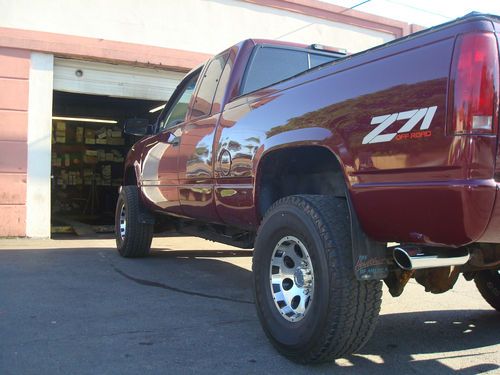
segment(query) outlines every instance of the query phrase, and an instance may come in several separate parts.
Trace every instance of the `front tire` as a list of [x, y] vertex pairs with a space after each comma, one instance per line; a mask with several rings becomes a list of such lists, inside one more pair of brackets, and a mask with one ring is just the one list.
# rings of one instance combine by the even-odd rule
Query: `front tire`
[[253, 264], [255, 301], [259, 318], [266, 334], [278, 351], [293, 360], [302, 363], [322, 362], [351, 354], [365, 344], [374, 330], [380, 309], [382, 292], [380, 281], [358, 281], [354, 275], [352, 257], [349, 214], [345, 199], [326, 196], [299, 195], [284, 198], [275, 203], [268, 211], [259, 229], [255, 245]]
[[117, 205], [115, 215], [115, 233], [117, 248], [120, 255], [124, 257], [144, 257], [149, 255], [153, 234], [153, 224], [140, 223], [139, 219], [141, 211], [141, 202], [139, 196], [137, 186], [124, 186], [121, 190], [117, 201]]
[[480, 293], [483, 297], [492, 307], [498, 311], [500, 311], [500, 270], [484, 270], [477, 273], [474, 279], [476, 286]]

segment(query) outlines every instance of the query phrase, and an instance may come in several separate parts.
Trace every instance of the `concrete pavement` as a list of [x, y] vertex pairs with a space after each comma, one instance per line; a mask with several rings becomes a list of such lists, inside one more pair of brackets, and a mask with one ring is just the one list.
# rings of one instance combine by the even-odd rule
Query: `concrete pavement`
[[145, 259], [123, 259], [115, 252], [113, 240], [0, 240], [0, 374], [117, 374], [202, 373], [320, 373], [353, 374], [424, 373], [429, 374], [457, 372], [461, 374], [500, 373], [500, 314], [489, 307], [476, 290], [474, 284], [460, 279], [453, 291], [440, 295], [426, 294], [421, 286], [411, 281], [402, 297], [392, 298], [385, 288], [380, 322], [372, 339], [358, 354], [332, 363], [309, 367], [297, 365], [283, 358], [272, 348], [260, 327], [254, 307], [251, 286], [251, 252], [188, 237], [155, 238], [152, 256]]

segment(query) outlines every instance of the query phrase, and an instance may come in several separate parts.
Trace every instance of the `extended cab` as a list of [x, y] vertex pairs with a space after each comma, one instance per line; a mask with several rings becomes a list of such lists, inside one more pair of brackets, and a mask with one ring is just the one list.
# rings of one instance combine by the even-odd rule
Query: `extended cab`
[[407, 281], [413, 277], [429, 291], [438, 294], [452, 288], [460, 274], [475, 281], [481, 294], [495, 308], [500, 311], [500, 152], [498, 132], [500, 79], [499, 72], [500, 17], [473, 14], [354, 55], [326, 48], [263, 40], [246, 40], [226, 50], [189, 73], [179, 85], [153, 127], [136, 122], [126, 124], [125, 131], [144, 137], [131, 148], [125, 164], [125, 176], [116, 211], [117, 246], [121, 255], [131, 257], [148, 255], [154, 227], [172, 228], [185, 233], [254, 250], [253, 265], [255, 298], [258, 314], [267, 335], [280, 352], [299, 362], [322, 361], [352, 353], [366, 342], [374, 328], [380, 308], [382, 279], [394, 296], [400, 295]]

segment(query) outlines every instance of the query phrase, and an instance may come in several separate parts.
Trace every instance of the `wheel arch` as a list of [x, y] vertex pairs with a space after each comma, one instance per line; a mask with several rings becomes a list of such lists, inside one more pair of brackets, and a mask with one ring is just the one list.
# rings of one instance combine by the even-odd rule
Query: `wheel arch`
[[378, 280], [387, 277], [388, 271], [386, 260], [386, 245], [375, 241], [366, 235], [359, 220], [350, 196], [345, 170], [339, 157], [327, 147], [319, 145], [299, 145], [276, 148], [262, 155], [257, 164], [255, 181], [254, 200], [257, 221], [261, 222], [267, 210], [273, 203], [286, 196], [303, 194], [328, 195], [346, 199], [349, 210], [349, 216], [352, 240], [352, 256], [356, 278], [363, 280]]
[[[260, 222], [269, 207], [275, 202], [284, 196], [298, 194], [329, 194], [339, 197], [346, 197], [348, 193], [346, 176], [341, 162], [337, 155], [328, 147], [320, 145], [288, 145], [274, 148], [264, 153], [259, 159], [256, 166], [254, 198], [256, 212], [256, 216]], [[314, 184], [322, 178], [326, 178], [327, 184]], [[291, 185], [285, 185], [292, 182], [298, 183]], [[277, 176], [275, 171], [280, 171]]]

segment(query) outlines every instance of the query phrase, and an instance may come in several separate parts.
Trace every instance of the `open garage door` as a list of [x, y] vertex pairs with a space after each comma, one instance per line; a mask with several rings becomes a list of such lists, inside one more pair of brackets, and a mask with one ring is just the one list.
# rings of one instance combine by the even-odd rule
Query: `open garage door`
[[86, 236], [113, 231], [114, 212], [118, 191], [123, 175], [123, 162], [129, 149], [139, 138], [123, 134], [123, 125], [128, 118], [145, 118], [152, 124], [160, 113], [159, 109], [170, 97], [184, 74], [179, 72], [95, 62], [56, 58], [54, 66], [52, 143], [51, 152], [51, 229], [52, 235], [71, 232]]
[[141, 99], [159, 101], [167, 101], [185, 73], [164, 70], [86, 61], [60, 58], [56, 58], [54, 62], [54, 90], [65, 92], [116, 97], [118, 98]]

